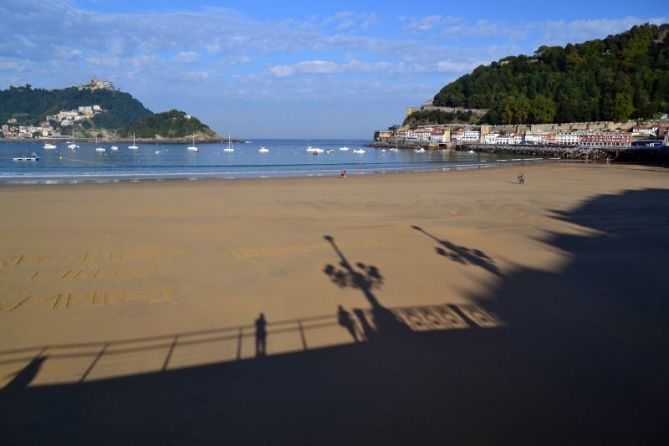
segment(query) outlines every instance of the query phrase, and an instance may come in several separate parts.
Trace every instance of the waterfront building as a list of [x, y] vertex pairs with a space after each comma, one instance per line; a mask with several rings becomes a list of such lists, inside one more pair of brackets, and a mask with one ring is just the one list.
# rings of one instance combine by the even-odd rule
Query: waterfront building
[[483, 143], [486, 144], [497, 144], [497, 140], [500, 134], [496, 133], [488, 133], [483, 136]]
[[580, 135], [579, 141], [579, 145], [585, 147], [620, 147], [622, 148], [631, 146], [632, 134], [628, 132], [592, 132]]
[[464, 143], [476, 143], [480, 142], [480, 131], [471, 129], [466, 129], [464, 130], [460, 130], [456, 132], [451, 135], [451, 140], [455, 142]]
[[560, 145], [565, 145], [574, 146], [579, 144], [579, 134], [571, 132], [558, 132], [555, 136], [555, 144]]

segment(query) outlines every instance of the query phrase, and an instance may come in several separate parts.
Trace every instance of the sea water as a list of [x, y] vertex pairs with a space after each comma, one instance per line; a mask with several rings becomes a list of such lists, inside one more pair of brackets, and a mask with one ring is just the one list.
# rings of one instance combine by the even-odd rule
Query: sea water
[[[173, 179], [190, 179], [221, 178], [226, 179], [301, 176], [335, 176], [345, 169], [349, 175], [419, 170], [465, 169], [490, 166], [511, 160], [512, 156], [460, 152], [452, 150], [429, 150], [419, 153], [409, 149], [392, 150], [364, 147], [366, 140], [259, 139], [232, 145], [234, 152], [226, 152], [227, 143], [197, 144], [199, 152], [192, 152], [185, 149], [192, 144], [137, 143], [139, 150], [130, 150], [127, 143], [92, 143], [78, 142], [79, 150], [71, 151], [65, 142], [56, 142], [57, 149], [43, 150], [44, 141], [26, 142], [0, 141], [0, 183], [38, 183], [130, 181]], [[40, 158], [35, 162], [15, 162], [13, 157], [33, 154]], [[323, 153], [315, 155], [305, 150], [310, 146], [324, 149]], [[268, 147], [269, 153], [259, 153], [260, 147]], [[355, 148], [366, 150], [363, 154], [354, 153]], [[106, 152], [96, 152], [95, 147], [104, 147]], [[117, 145], [118, 151], [111, 151], [111, 145]], [[341, 151], [340, 147], [348, 147], [349, 151]]]

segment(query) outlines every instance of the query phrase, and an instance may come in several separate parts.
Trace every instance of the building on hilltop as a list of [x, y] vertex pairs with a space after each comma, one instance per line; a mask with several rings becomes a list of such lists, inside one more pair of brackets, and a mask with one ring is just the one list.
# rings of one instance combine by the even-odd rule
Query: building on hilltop
[[96, 76], [93, 76], [89, 84], [83, 84], [78, 87], [79, 90], [87, 89], [92, 90], [98, 90], [102, 89], [111, 90], [116, 90], [112, 82], [103, 80], [99, 80]]

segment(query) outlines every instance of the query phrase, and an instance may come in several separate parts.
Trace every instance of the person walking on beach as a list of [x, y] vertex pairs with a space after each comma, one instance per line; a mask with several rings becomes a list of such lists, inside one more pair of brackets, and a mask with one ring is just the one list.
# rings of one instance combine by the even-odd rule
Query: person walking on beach
[[524, 178], [524, 173], [522, 172], [518, 174], [518, 178], [517, 176], [518, 184], [524, 184], [525, 179]]
[[347, 329], [353, 338], [356, 343], [359, 342], [358, 336], [355, 324], [350, 314], [339, 304], [337, 313], [338, 319], [338, 323], [342, 326]]
[[256, 330], [255, 334], [256, 344], [256, 356], [266, 356], [266, 339], [267, 335], [266, 328], [266, 321], [263, 313], [260, 313], [259, 317], [255, 321]]

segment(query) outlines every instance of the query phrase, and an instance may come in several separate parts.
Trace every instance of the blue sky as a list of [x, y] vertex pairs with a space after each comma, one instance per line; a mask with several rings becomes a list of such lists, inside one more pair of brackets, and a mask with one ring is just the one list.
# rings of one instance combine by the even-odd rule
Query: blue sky
[[530, 54], [540, 45], [575, 43], [623, 31], [636, 23], [669, 23], [669, 6], [659, 1], [567, 1], [552, 2], [549, 9], [535, 1], [478, 2], [418, 1], [372, 1], [302, 2], [253, 0], [218, 2], [202, 0], [181, 1], [101, 0], [0, 0], [0, 89], [13, 84], [31, 83], [35, 87], [58, 88], [87, 82], [93, 74], [114, 82], [121, 90], [130, 92], [154, 112], [178, 108], [194, 114], [220, 133], [249, 138], [272, 137], [370, 137], [373, 131], [402, 121], [404, 106], [418, 104], [437, 93], [442, 86], [479, 66], [512, 54]]

